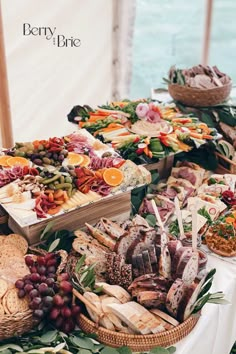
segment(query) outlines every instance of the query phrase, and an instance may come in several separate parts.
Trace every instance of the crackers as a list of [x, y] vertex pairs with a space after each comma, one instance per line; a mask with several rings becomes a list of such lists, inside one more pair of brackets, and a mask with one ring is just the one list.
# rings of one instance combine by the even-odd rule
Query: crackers
[[14, 314], [19, 312], [23, 312], [29, 309], [28, 303], [28, 299], [26, 297], [22, 298], [18, 298], [18, 291], [15, 287], [15, 282], [19, 279], [30, 273], [29, 269], [25, 263], [24, 257], [26, 253], [28, 248], [28, 244], [26, 240], [21, 236], [17, 234], [11, 234], [7, 236], [0, 236], [0, 317]]
[[5, 245], [12, 246], [13, 246], [17, 248], [25, 255], [27, 252], [28, 248], [28, 244], [26, 240], [23, 236], [16, 234], [10, 234], [7, 236], [3, 236], [4, 238], [3, 242], [2, 240], [4, 247]]

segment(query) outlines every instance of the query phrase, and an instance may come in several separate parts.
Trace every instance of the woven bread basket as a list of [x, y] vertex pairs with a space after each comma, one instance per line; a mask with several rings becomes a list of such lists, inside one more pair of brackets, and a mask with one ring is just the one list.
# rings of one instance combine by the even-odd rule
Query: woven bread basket
[[[33, 316], [33, 312], [30, 310], [25, 311], [12, 314], [8, 315], [0, 316], [0, 340], [2, 340], [16, 336], [18, 336], [28, 332], [36, 326], [40, 322]], [[61, 250], [56, 253], [61, 256], [60, 263], [57, 269], [57, 274], [60, 274], [64, 269], [67, 262], [67, 257], [68, 255], [66, 251]], [[44, 255], [48, 252], [38, 249], [32, 247], [30, 250], [40, 255]]]
[[223, 102], [229, 97], [232, 87], [232, 82], [229, 83], [220, 87], [216, 87], [211, 89], [203, 89], [193, 88], [186, 86], [175, 84], [168, 84], [168, 90], [170, 94], [173, 99], [188, 106], [199, 107], [213, 106]]
[[29, 332], [36, 324], [37, 326], [38, 321], [33, 318], [33, 312], [30, 310], [26, 310], [28, 311], [21, 312], [14, 314], [9, 315], [5, 315], [2, 317], [0, 317], [0, 340], [2, 340], [16, 336], [22, 335], [24, 333]]
[[195, 315], [188, 318], [187, 320], [176, 327], [170, 330], [156, 334], [142, 335], [136, 335], [117, 332], [111, 331], [104, 328], [98, 326], [84, 315], [82, 313], [79, 318], [79, 327], [86, 333], [96, 333], [98, 341], [109, 346], [114, 347], [128, 346], [132, 350], [136, 352], [144, 351], [148, 351], [157, 346], [161, 346], [166, 347], [174, 344], [189, 334], [195, 326], [199, 319], [199, 315]]

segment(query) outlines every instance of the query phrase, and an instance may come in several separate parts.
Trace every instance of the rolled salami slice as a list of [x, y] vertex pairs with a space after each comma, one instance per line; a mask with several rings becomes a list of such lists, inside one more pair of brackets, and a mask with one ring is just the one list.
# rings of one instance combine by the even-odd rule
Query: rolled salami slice
[[180, 302], [181, 302], [182, 298], [184, 295], [186, 287], [183, 280], [178, 278], [175, 281], [172, 285], [167, 294], [166, 305], [166, 309], [168, 310], [169, 314], [175, 318], [177, 318], [177, 314]]

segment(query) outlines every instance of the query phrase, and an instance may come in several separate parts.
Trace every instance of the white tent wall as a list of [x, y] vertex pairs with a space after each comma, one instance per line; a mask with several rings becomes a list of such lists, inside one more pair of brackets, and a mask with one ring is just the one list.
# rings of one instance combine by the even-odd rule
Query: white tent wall
[[[114, 9], [112, 0], [6, 0], [2, 0], [2, 8], [10, 97], [14, 141], [28, 141], [34, 139], [63, 135], [77, 129], [74, 125], [68, 123], [66, 116], [74, 104], [89, 104], [93, 106], [111, 100], [112, 90], [112, 34]], [[63, 35], [67, 38], [79, 38], [81, 42], [80, 47], [59, 47], [53, 44], [53, 39], [48, 40], [43, 36], [23, 35], [23, 23], [27, 23], [34, 27], [56, 27], [55, 36]]]

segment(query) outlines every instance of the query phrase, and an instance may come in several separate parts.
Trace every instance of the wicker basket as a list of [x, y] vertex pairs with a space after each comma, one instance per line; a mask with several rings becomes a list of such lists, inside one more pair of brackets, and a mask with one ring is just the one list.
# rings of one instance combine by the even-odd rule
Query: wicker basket
[[213, 106], [220, 103], [224, 101], [229, 97], [232, 87], [232, 82], [227, 84], [220, 87], [216, 87], [211, 89], [203, 89], [193, 88], [176, 84], [170, 84], [168, 87], [169, 92], [173, 99], [188, 106], [199, 107]]
[[147, 351], [151, 349], [156, 346], [161, 346], [166, 347], [174, 344], [189, 334], [192, 330], [198, 321], [200, 315], [195, 315], [190, 317], [186, 321], [174, 328], [168, 331], [162, 332], [157, 334], [141, 335], [136, 335], [114, 332], [98, 326], [84, 315], [82, 313], [79, 318], [79, 327], [86, 333], [96, 333], [98, 341], [112, 347], [128, 346], [131, 350], [140, 352], [141, 351]]
[[37, 326], [38, 321], [33, 318], [33, 314], [31, 310], [26, 311], [10, 315], [3, 315], [5, 316], [0, 318], [0, 340], [3, 340], [12, 337], [21, 335], [24, 333], [29, 332], [36, 324]]
[[[31, 310], [27, 310], [27, 311], [15, 313], [16, 314], [6, 315], [0, 318], [0, 340], [1, 340], [21, 335], [28, 332], [39, 323], [39, 320], [35, 319]], [[61, 273], [65, 267], [67, 263], [67, 257], [68, 255], [66, 251], [61, 250], [56, 253], [59, 254], [61, 258], [60, 263], [57, 270], [57, 274]], [[30, 251], [40, 255], [45, 255], [47, 252], [36, 248], [30, 247]]]

